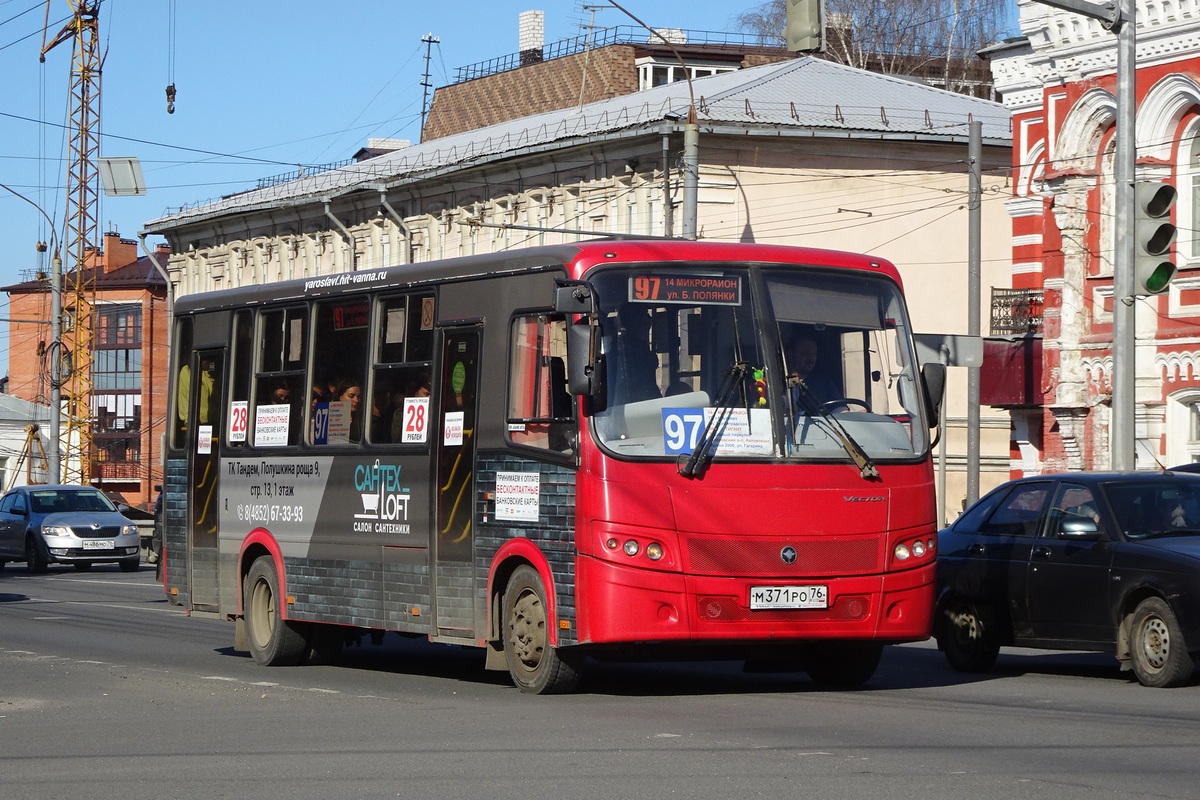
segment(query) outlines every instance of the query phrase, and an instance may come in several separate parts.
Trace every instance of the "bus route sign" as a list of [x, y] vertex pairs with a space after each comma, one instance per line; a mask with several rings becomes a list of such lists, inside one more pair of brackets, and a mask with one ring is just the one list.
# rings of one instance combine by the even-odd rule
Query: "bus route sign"
[[633, 302], [722, 305], [736, 306], [741, 304], [741, 276], [706, 275], [702, 274], [637, 274], [629, 277], [629, 300]]

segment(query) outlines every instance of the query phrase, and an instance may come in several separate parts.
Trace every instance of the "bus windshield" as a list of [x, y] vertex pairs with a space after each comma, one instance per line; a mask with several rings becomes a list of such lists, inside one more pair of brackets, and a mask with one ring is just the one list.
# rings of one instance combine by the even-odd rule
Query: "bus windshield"
[[870, 462], [911, 459], [922, 455], [928, 446], [919, 378], [908, 323], [897, 285], [868, 273], [763, 267], [713, 268], [693, 264], [609, 269], [593, 278], [600, 302], [606, 382], [606, 400], [594, 417], [596, 437], [607, 450], [623, 457], [676, 458], [707, 446], [706, 457]]

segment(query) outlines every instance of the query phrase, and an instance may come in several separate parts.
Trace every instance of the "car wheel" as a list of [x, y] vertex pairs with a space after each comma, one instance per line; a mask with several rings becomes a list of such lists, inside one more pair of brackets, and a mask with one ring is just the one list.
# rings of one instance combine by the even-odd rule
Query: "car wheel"
[[131, 559], [126, 559], [119, 562], [119, 567], [122, 572], [134, 572], [138, 570], [140, 566], [140, 558], [133, 558]]
[[580, 673], [576, 659], [563, 656], [559, 650], [550, 645], [548, 631], [550, 622], [546, 591], [539, 573], [527, 564], [516, 569], [508, 582], [504, 596], [503, 625], [503, 642], [508, 667], [514, 683], [523, 692], [537, 694], [563, 693], [571, 691], [578, 683]]
[[944, 617], [939, 627], [938, 642], [952, 668], [960, 672], [969, 673], [984, 673], [993, 666], [998, 656], [999, 648], [992, 633], [988, 631], [977, 610], [973, 605], [955, 597], [947, 602], [942, 611]]
[[48, 571], [49, 559], [42, 547], [38, 544], [34, 535], [31, 533], [26, 535], [26, 541], [25, 548], [27, 565], [29, 572], [36, 574], [42, 574]]
[[90, 570], [93, 566], [92, 562], [72, 562], [74, 569], [79, 572], [85, 572]]
[[819, 685], [840, 688], [858, 687], [866, 683], [874, 674], [880, 661], [883, 648], [882, 644], [849, 642], [826, 642], [814, 646], [805, 654], [806, 670], [811, 679]]
[[1141, 602], [1134, 611], [1131, 626], [1131, 660], [1133, 670], [1139, 682], [1145, 686], [1158, 688], [1179, 686], [1189, 681], [1193, 672], [1195, 663], [1188, 651], [1179, 625], [1169, 605], [1162, 598], [1152, 597]]
[[281, 601], [278, 579], [274, 562], [270, 556], [260, 556], [252, 564], [244, 582], [244, 609], [245, 625], [250, 652], [258, 664], [265, 666], [289, 666], [299, 664], [308, 653], [308, 644], [304, 635], [304, 624], [281, 619]]

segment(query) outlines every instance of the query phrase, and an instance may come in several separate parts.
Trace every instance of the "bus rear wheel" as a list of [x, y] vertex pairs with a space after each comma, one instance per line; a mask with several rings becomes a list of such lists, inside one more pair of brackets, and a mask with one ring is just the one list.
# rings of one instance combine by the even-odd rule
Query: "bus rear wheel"
[[279, 583], [274, 561], [270, 556], [261, 556], [252, 563], [244, 582], [244, 612], [246, 632], [250, 651], [256, 662], [263, 666], [289, 666], [299, 664], [308, 653], [308, 643], [304, 634], [304, 626], [281, 618]]
[[564, 656], [558, 649], [551, 646], [549, 638], [549, 608], [545, 586], [538, 572], [527, 564], [515, 569], [506, 587], [503, 606], [503, 641], [508, 668], [515, 684], [522, 692], [536, 694], [562, 693], [571, 691], [577, 684], [580, 677], [577, 659]]

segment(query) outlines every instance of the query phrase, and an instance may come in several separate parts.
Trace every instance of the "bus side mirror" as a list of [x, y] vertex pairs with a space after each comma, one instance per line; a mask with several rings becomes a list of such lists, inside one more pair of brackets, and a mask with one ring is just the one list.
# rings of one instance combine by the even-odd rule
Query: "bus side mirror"
[[568, 391], [575, 396], [595, 397], [603, 392], [604, 382], [604, 362], [600, 352], [600, 336], [594, 318], [585, 318], [580, 324], [567, 325], [567, 375]]
[[944, 395], [946, 378], [946, 365], [936, 362], [930, 362], [923, 365], [921, 369], [922, 381], [924, 388], [925, 407], [930, 428], [938, 427], [940, 418], [941, 406]]

